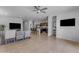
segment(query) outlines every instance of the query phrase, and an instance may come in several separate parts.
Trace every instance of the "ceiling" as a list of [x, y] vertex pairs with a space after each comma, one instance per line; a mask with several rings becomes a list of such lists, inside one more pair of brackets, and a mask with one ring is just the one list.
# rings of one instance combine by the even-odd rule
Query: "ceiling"
[[49, 8], [47, 9], [45, 15], [44, 13], [40, 13], [38, 14], [32, 10], [34, 10], [34, 7], [32, 6], [0, 6], [0, 15], [5, 16], [9, 16], [20, 17], [24, 19], [25, 20], [37, 20], [42, 19], [48, 16], [49, 15], [55, 15], [65, 12], [70, 12], [76, 10], [78, 10], [79, 8], [78, 6], [41, 6], [41, 8], [45, 7]]

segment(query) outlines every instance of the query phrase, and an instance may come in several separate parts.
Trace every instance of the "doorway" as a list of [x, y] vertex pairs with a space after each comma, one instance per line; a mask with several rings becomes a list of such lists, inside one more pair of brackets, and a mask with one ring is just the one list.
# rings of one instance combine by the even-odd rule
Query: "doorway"
[[56, 36], [56, 26], [57, 16], [53, 16], [52, 19], [53, 20], [52, 23], [53, 28], [52, 26], [53, 30], [52, 28], [53, 36]]

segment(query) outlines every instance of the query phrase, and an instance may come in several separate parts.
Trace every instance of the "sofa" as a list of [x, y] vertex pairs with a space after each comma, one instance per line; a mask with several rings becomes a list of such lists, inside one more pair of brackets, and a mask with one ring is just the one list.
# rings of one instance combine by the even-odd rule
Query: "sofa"
[[10, 40], [11, 43], [11, 41], [15, 42], [16, 34], [16, 30], [7, 30], [7, 32], [6, 30], [4, 34], [5, 40], [6, 45]]
[[24, 39], [29, 38], [30, 38], [31, 34], [31, 31], [20, 31], [12, 30], [9, 30], [5, 31], [4, 35], [5, 39], [2, 39], [5, 41], [3, 42], [7, 44], [9, 40], [10, 41], [14, 41], [13, 42]]
[[16, 34], [16, 40], [27, 39], [25, 38], [30, 38], [31, 34], [31, 31], [17, 31]]

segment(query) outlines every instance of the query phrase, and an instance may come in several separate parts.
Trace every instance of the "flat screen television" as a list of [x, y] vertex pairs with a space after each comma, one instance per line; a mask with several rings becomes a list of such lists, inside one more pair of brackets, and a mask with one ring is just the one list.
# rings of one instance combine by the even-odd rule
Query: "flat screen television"
[[75, 26], [75, 18], [70, 18], [72, 19], [66, 19], [60, 20], [60, 26]]
[[19, 23], [9, 23], [9, 28], [12, 29], [21, 29], [21, 24]]

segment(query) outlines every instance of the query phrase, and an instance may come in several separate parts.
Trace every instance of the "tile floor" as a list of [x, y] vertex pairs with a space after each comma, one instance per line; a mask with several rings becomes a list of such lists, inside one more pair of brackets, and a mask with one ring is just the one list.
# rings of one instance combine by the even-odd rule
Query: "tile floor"
[[69, 53], [67, 52], [73, 53], [71, 52], [75, 53], [73, 52], [79, 52], [79, 42], [75, 42], [61, 39], [56, 39], [56, 38], [52, 36], [53, 37], [49, 37], [45, 34], [37, 35], [39, 34], [32, 34], [30, 39], [23, 40], [15, 42], [16, 43], [11, 43], [4, 45], [0, 45], [0, 52], [3, 53]]

